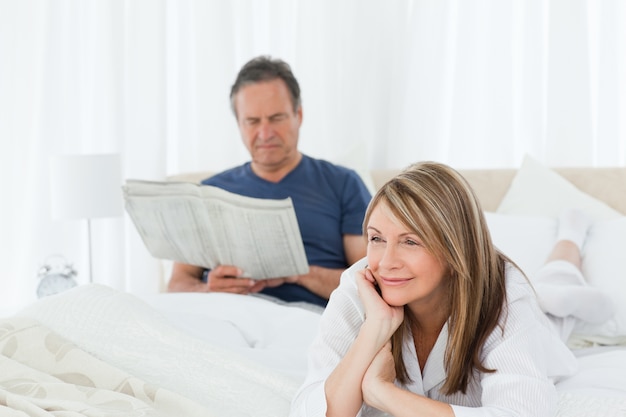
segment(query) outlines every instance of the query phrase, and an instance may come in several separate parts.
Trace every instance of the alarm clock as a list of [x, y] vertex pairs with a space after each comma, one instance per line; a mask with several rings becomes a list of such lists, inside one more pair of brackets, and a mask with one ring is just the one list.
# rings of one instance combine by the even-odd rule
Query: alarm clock
[[37, 296], [40, 298], [51, 295], [56, 294], [74, 287], [78, 284], [74, 278], [77, 274], [72, 265], [65, 260], [62, 256], [56, 255], [52, 255], [45, 260], [43, 265], [40, 269], [38, 275], [40, 281], [37, 288]]

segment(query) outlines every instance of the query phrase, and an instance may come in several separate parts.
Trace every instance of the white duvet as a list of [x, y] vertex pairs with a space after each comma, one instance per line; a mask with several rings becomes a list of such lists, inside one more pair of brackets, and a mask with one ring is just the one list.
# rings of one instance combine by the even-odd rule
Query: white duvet
[[136, 297], [97, 285], [90, 285], [76, 288], [60, 295], [44, 299], [17, 314], [35, 319], [94, 356], [109, 364], [145, 381], [178, 393], [202, 405], [214, 416], [263, 416], [274, 417], [288, 414], [290, 400], [297, 388], [297, 381], [243, 356], [219, 346], [194, 337], [170, 324], [166, 316]]
[[[287, 416], [291, 399], [306, 374], [306, 350], [315, 334], [319, 315], [315, 312], [294, 306], [282, 305], [256, 297], [225, 294], [162, 294], [140, 298], [99, 285], [79, 286], [65, 293], [41, 300], [18, 314], [36, 320], [100, 360], [141, 380], [180, 395], [205, 408], [210, 416]], [[558, 417], [626, 416], [626, 351], [623, 347], [608, 351], [595, 349], [578, 352], [581, 373], [559, 384], [560, 400]]]
[[0, 319], [0, 416], [60, 417], [85, 416], [112, 417], [116, 416], [133, 417], [166, 417], [183, 415], [187, 417], [215, 417], [209, 410], [199, 404], [159, 386], [142, 380], [104, 362], [86, 352], [35, 320], [24, 317]]

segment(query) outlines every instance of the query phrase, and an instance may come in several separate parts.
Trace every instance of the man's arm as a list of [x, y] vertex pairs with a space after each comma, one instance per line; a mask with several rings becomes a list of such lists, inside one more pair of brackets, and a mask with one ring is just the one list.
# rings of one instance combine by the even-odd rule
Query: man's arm
[[[168, 292], [227, 292], [244, 294], [260, 292], [264, 287], [277, 286], [286, 281], [282, 277], [273, 280], [257, 281], [245, 278], [237, 278], [241, 273], [240, 269], [234, 266], [223, 265], [215, 268], [210, 271], [207, 284], [201, 281], [204, 268], [181, 263], [174, 263], [168, 287]], [[345, 268], [332, 269], [313, 265], [309, 267], [309, 273], [285, 279], [289, 282], [298, 283], [312, 292], [324, 298], [328, 299], [333, 290], [338, 286], [340, 277]], [[360, 235], [344, 235], [343, 240], [348, 266], [354, 263], [366, 255], [366, 245], [364, 237]]]
[[[333, 290], [339, 285], [340, 277], [345, 268], [334, 269], [311, 265], [308, 274], [296, 276], [294, 280], [288, 280], [288, 282], [295, 282], [322, 297], [328, 299]], [[349, 266], [361, 259], [366, 255], [366, 243], [365, 238], [361, 235], [343, 235], [344, 252]]]
[[202, 282], [202, 276], [204, 269], [201, 267], [176, 262], [173, 264], [172, 273], [168, 285], [168, 292], [208, 292], [208, 285]]
[[355, 263], [361, 259], [366, 256], [367, 248], [367, 243], [366, 238], [362, 235], [344, 235], [343, 240], [344, 252], [345, 252], [347, 261], [349, 266]]
[[202, 282], [202, 275], [205, 268], [181, 263], [174, 263], [170, 280], [168, 284], [168, 292], [226, 292], [244, 294], [257, 292], [265, 287], [266, 282], [240, 277], [242, 273], [241, 269], [231, 265], [221, 265], [211, 270], [206, 283]]

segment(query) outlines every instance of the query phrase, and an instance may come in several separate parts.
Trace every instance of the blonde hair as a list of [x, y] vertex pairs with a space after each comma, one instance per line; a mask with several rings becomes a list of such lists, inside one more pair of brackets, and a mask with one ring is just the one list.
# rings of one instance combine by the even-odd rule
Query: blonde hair
[[[475, 372], [492, 372], [496, 370], [486, 368], [480, 359], [480, 352], [487, 338], [496, 327], [506, 299], [505, 282], [505, 264], [510, 260], [494, 247], [480, 204], [471, 187], [459, 173], [448, 166], [434, 162], [421, 162], [411, 166], [382, 186], [374, 196], [370, 203], [364, 219], [364, 230], [368, 223], [373, 209], [383, 201], [397, 219], [418, 236], [428, 250], [446, 266], [449, 276], [449, 295], [450, 313], [448, 321], [448, 338], [444, 361], [447, 377], [442, 389], [448, 395], [458, 391], [465, 393], [468, 385]], [[395, 361], [398, 380], [405, 383], [409, 380], [405, 365], [402, 359], [402, 341], [407, 331], [406, 326], [401, 326], [392, 337], [392, 350]], [[405, 320], [411, 320], [410, 316], [405, 306]]]

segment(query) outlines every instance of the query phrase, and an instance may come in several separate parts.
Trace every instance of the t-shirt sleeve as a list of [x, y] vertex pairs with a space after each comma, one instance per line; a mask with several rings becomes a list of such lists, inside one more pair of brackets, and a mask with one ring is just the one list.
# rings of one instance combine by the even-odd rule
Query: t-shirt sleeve
[[361, 235], [364, 216], [368, 205], [371, 199], [371, 194], [361, 178], [355, 171], [349, 169], [342, 192], [342, 223], [341, 230], [342, 234], [348, 234]]

